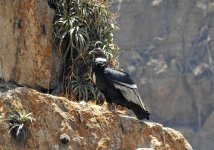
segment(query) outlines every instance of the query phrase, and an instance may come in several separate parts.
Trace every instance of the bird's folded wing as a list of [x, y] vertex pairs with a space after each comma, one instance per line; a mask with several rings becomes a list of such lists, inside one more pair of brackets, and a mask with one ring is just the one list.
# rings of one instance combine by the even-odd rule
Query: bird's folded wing
[[127, 101], [132, 102], [139, 105], [143, 108], [145, 109], [144, 105], [137, 89], [137, 87], [133, 80], [130, 77], [127, 73], [117, 70], [110, 68], [106, 68], [104, 74], [105, 72], [105, 77], [110, 85], [114, 86], [116, 89], [120, 90], [122, 94], [127, 100]]
[[111, 68], [106, 68], [104, 72], [105, 76], [107, 79], [108, 80], [112, 82], [117, 82], [117, 83], [125, 86], [131, 88], [137, 88], [136, 84], [134, 82], [127, 73], [123, 72], [122, 71]]
[[130, 102], [132, 102], [139, 105], [140, 106], [146, 110], [141, 98], [137, 89], [138, 88], [131, 88], [121, 85], [116, 82], [113, 82], [114, 85], [116, 89], [119, 89], [124, 97]]

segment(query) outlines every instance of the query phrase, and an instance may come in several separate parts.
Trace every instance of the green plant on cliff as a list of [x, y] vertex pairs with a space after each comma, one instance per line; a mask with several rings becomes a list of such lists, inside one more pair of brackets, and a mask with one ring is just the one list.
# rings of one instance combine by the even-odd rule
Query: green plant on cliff
[[7, 119], [4, 120], [7, 121], [9, 130], [9, 134], [10, 132], [12, 136], [17, 142], [21, 143], [25, 143], [26, 142], [28, 137], [27, 122], [32, 122], [33, 116], [32, 118], [32, 113], [29, 113], [24, 110], [16, 110], [9, 112], [9, 115]]
[[108, 60], [112, 65], [117, 66], [118, 64], [117, 57], [118, 49], [117, 45], [113, 42], [113, 33], [117, 28], [115, 20], [115, 16], [108, 10], [107, 4], [99, 0], [57, 0], [51, 3], [49, 0], [49, 5], [56, 7], [55, 10], [56, 12], [55, 17], [53, 22], [54, 26], [54, 32], [56, 36], [57, 40], [58, 47], [62, 54], [63, 74], [62, 72], [63, 79], [62, 79], [64, 87], [63, 91], [67, 94], [73, 93], [76, 97], [77, 100], [83, 100], [87, 101], [91, 99], [96, 99], [97, 95], [95, 94], [100, 94], [94, 86], [90, 77], [90, 67], [93, 59], [87, 54], [92, 50], [97, 47], [102, 48]]
[[69, 83], [68, 81], [67, 88], [68, 91], [67, 92], [68, 94], [70, 90], [71, 91], [77, 96], [79, 100], [83, 100], [86, 101], [90, 98], [88, 97], [94, 97], [95, 95], [94, 87], [93, 86], [90, 82], [90, 79], [87, 77], [79, 78], [81, 77], [76, 76], [76, 78], [72, 80], [71, 79]]

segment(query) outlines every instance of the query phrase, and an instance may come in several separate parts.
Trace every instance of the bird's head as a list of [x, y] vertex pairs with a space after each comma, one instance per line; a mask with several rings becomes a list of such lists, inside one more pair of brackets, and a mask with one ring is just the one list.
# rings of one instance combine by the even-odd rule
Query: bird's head
[[89, 52], [89, 55], [93, 55], [95, 59], [98, 58], [102, 58], [106, 59], [106, 57], [102, 49], [100, 48], [96, 48]]
[[94, 66], [96, 66], [98, 68], [105, 68], [107, 65], [107, 60], [105, 55], [102, 49], [100, 48], [96, 48], [89, 52], [89, 55], [93, 55], [94, 61]]

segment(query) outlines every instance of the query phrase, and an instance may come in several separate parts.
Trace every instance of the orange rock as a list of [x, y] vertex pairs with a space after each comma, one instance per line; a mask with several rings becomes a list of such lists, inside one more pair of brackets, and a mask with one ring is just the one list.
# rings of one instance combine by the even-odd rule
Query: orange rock
[[[8, 133], [7, 129], [0, 125], [0, 133], [1, 137], [0, 144], [0, 149], [22, 150], [25, 149], [39, 149], [43, 150], [50, 149], [61, 149], [96, 150], [112, 150], [116, 149], [125, 150], [134, 150], [142, 148], [164, 149], [171, 150], [181, 149], [184, 150], [190, 150], [192, 149], [190, 145], [181, 133], [172, 129], [164, 127], [160, 124], [151, 122], [147, 122], [139, 123], [139, 121], [135, 119], [122, 117], [115, 113], [113, 114], [107, 110], [101, 108], [101, 106], [96, 106], [92, 102], [85, 105], [70, 101], [63, 97], [59, 97], [41, 93], [28, 88], [15, 88], [14, 90], [10, 90], [0, 94], [0, 114], [7, 114], [7, 113], [11, 107], [22, 109], [24, 109], [29, 112], [32, 112], [35, 119], [28, 127], [30, 136], [26, 145], [17, 144]], [[60, 135], [65, 135], [69, 137], [69, 142], [65, 145], [60, 142]], [[1, 115], [5, 118], [7, 116]]]
[[52, 37], [53, 33], [52, 28], [52, 17], [54, 12], [47, 6], [47, 1], [41, 0], [36, 1], [34, 0], [30, 0], [18, 1], [9, 0], [0, 3], [0, 23], [1, 37], [0, 44], [0, 77], [6, 81], [13, 80], [20, 84], [27, 85], [36, 88], [37, 86], [45, 88], [49, 88], [50, 80], [54, 77], [53, 73], [57, 70], [52, 69], [54, 57], [52, 54]]

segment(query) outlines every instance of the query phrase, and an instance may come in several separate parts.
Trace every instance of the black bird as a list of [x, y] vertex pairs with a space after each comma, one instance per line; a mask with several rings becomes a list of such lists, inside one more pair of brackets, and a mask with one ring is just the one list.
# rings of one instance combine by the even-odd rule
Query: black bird
[[137, 89], [137, 86], [127, 73], [113, 68], [108, 65], [107, 61], [102, 49], [98, 48], [96, 48], [89, 53], [90, 55], [93, 54], [95, 59], [92, 66], [92, 70], [95, 76], [95, 83], [96, 85], [104, 95], [106, 97], [106, 101], [111, 105], [113, 103], [132, 110], [139, 120], [141, 120], [145, 118], [149, 121], [149, 114], [144, 105]]

